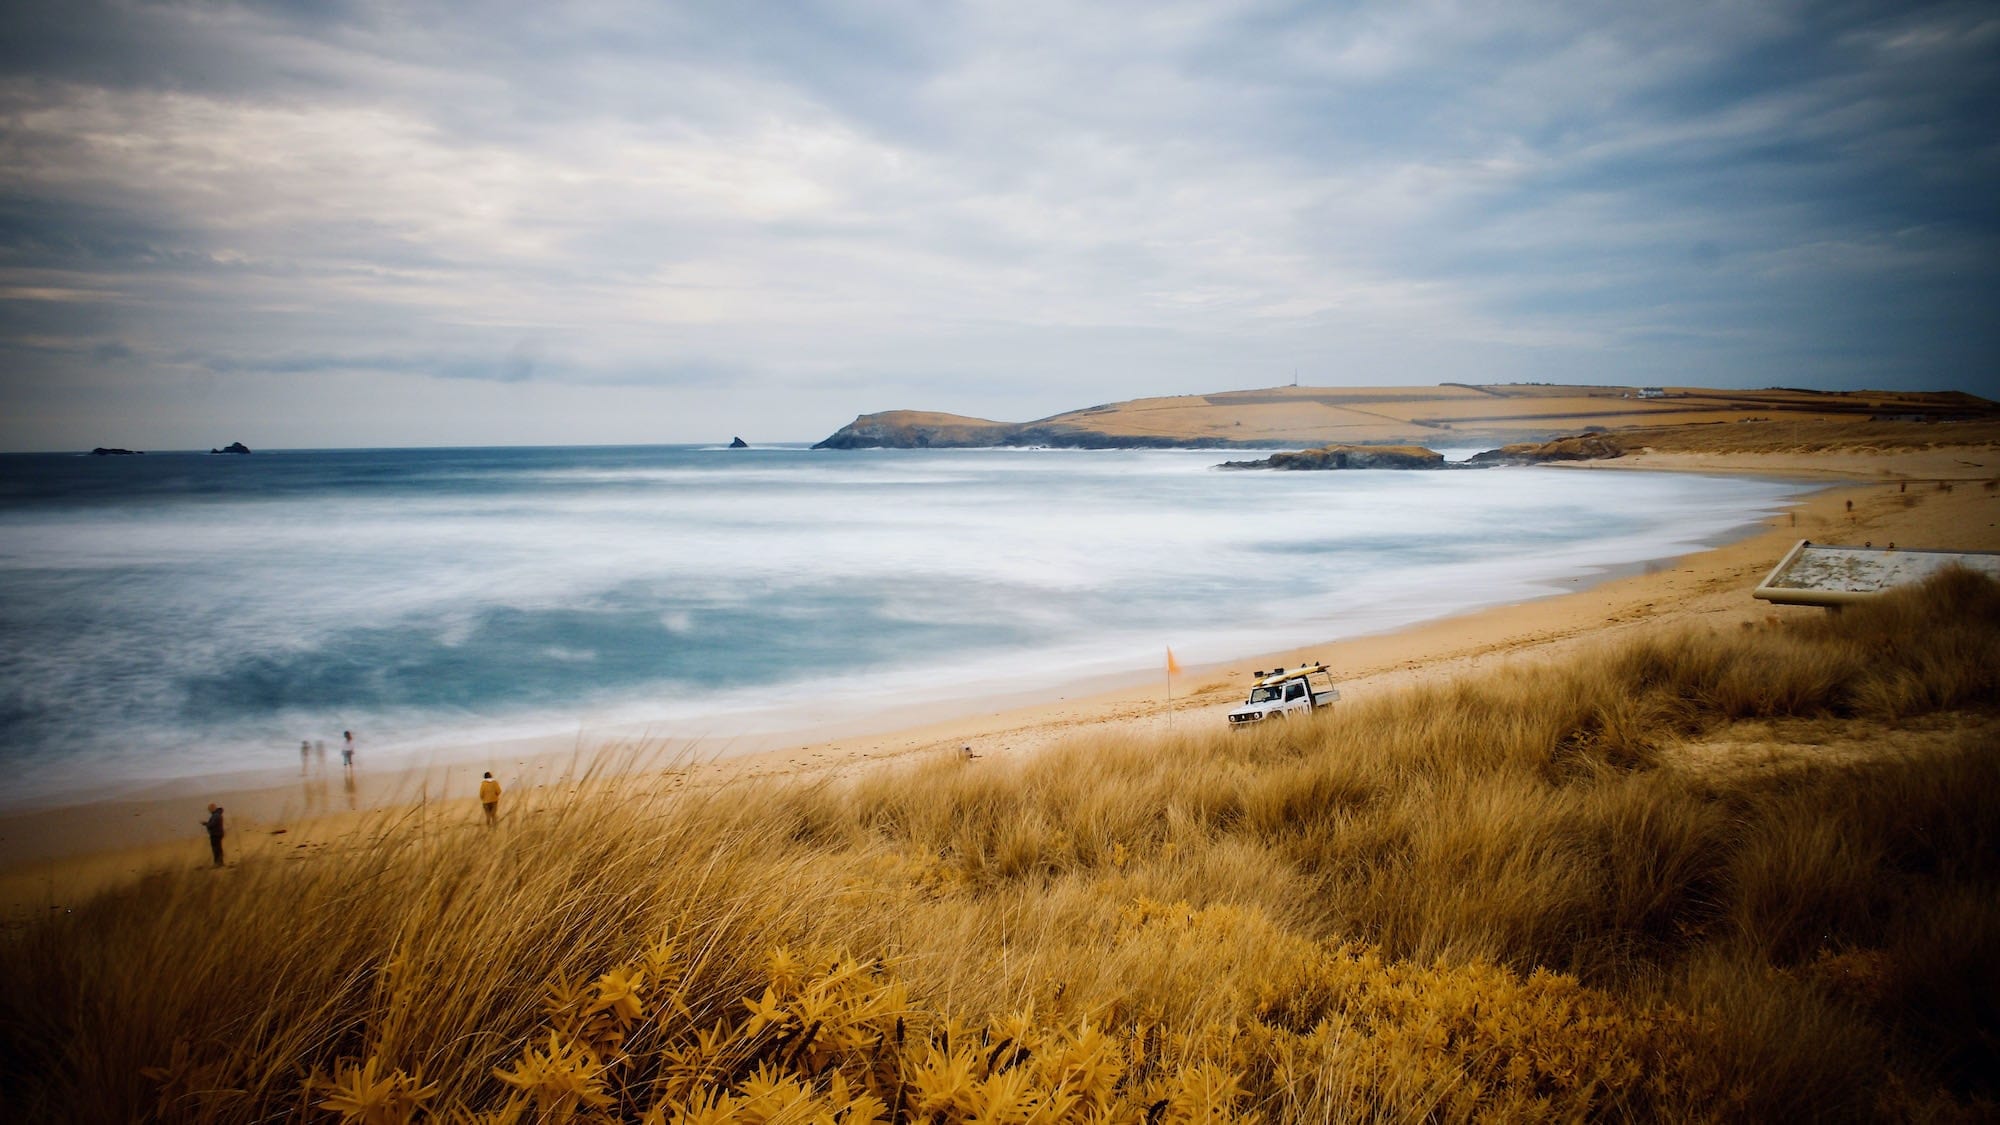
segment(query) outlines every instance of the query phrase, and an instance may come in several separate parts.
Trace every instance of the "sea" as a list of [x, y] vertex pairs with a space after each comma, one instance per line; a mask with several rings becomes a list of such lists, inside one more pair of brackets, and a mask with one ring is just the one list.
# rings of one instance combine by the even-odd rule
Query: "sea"
[[1714, 544], [1785, 507], [1807, 484], [1701, 475], [1548, 470], [1267, 472], [1218, 469], [1245, 451], [873, 450], [660, 446], [262, 451], [251, 454], [0, 455], [0, 808], [124, 794], [161, 782], [296, 764], [300, 740], [339, 741], [351, 729], [370, 765], [417, 765], [515, 737], [676, 739], [716, 751], [837, 721], [894, 718], [1002, 697], [1163, 675], [1168, 647], [1188, 667], [1385, 630], [1489, 605], [1546, 597]]

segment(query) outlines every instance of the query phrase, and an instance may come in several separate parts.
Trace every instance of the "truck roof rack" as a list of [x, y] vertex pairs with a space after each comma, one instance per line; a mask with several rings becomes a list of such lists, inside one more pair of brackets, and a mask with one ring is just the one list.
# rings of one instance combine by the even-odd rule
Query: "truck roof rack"
[[1291, 671], [1287, 671], [1281, 667], [1268, 674], [1258, 673], [1258, 686], [1266, 686], [1287, 680], [1324, 672], [1330, 673], [1328, 666], [1323, 663], [1314, 663], [1299, 666]]

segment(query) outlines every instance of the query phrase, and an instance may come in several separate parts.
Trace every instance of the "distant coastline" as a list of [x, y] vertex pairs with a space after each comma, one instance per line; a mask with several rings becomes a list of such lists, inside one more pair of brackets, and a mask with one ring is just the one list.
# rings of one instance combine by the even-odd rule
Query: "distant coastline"
[[862, 415], [814, 445], [813, 449], [1046, 447], [1051, 448], [1317, 448], [1331, 446], [1499, 446], [1538, 443], [1587, 432], [1729, 423], [1932, 423], [2000, 420], [2000, 404], [1962, 392], [1823, 392], [1785, 388], [1740, 391], [1693, 387], [1666, 387], [1444, 384], [1433, 387], [1289, 387], [1140, 399], [1094, 406], [1017, 424], [938, 412], [895, 410]]

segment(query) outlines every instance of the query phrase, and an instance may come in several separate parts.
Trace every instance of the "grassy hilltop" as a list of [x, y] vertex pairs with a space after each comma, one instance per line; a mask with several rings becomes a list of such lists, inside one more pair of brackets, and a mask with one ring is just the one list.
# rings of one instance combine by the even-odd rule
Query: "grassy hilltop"
[[1163, 741], [1088, 741], [1020, 763], [942, 761], [840, 784], [758, 782], [695, 791], [666, 779], [608, 778], [538, 807], [511, 807], [498, 830], [412, 811], [343, 853], [164, 872], [5, 939], [0, 975], [0, 1111], [8, 1120], [849, 1122], [1973, 1119], [1994, 1113], [2000, 1051], [2000, 586], [1963, 573], [1844, 613], [1733, 632], [1662, 633], [1563, 664], [1515, 668], [1351, 705], [1245, 736], [1204, 730]]

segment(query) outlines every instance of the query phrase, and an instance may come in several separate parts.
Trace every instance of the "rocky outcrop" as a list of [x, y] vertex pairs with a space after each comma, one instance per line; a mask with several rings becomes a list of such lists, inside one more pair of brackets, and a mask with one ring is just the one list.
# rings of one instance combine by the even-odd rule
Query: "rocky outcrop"
[[90, 452], [90, 456], [124, 456], [143, 455], [143, 451], [137, 451], [123, 448], [101, 447], [95, 447]]
[[239, 441], [219, 449], [212, 448], [209, 452], [213, 454], [230, 454], [247, 455], [252, 452], [249, 448]]
[[1540, 443], [1517, 443], [1482, 452], [1468, 459], [1468, 464], [1483, 466], [1502, 465], [1529, 465], [1556, 462], [1610, 459], [1622, 456], [1628, 451], [1615, 436], [1607, 433], [1583, 433]]
[[1442, 469], [1455, 467], [1434, 450], [1417, 446], [1368, 446], [1336, 444], [1310, 450], [1278, 453], [1262, 460], [1227, 462], [1218, 467], [1226, 469], [1330, 470], [1363, 469]]
[[729, 444], [727, 448], [736, 449], [744, 449], [749, 448], [748, 443], [743, 440], [740, 436], [735, 436]]
[[1021, 428], [1010, 424], [941, 413], [914, 411], [891, 411], [858, 416], [856, 420], [815, 445], [815, 449], [903, 448], [956, 448], [987, 447], [1009, 443], [1003, 440], [1008, 432]]

